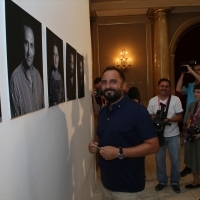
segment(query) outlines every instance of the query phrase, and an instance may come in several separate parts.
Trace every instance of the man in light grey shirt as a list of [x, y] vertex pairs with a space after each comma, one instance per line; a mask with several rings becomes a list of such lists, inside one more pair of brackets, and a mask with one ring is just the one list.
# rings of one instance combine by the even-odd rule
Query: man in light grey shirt
[[44, 100], [43, 85], [41, 77], [39, 72], [33, 65], [34, 58], [35, 54], [35, 45], [33, 29], [32, 29], [30, 24], [28, 21], [24, 21], [23, 25], [22, 26], [22, 40], [23, 58], [21, 63], [14, 71], [11, 76], [10, 83], [10, 92], [11, 108], [11, 112], [12, 118], [15, 117], [31, 112], [35, 111], [44, 107]]

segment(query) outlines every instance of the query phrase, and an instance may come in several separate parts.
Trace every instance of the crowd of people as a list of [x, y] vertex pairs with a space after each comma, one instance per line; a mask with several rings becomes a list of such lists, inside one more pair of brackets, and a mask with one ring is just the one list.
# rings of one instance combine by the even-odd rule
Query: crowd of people
[[[94, 113], [98, 115], [98, 122], [97, 129], [94, 140], [90, 142], [88, 148], [90, 153], [94, 154], [99, 153], [99, 160], [98, 164], [101, 171], [102, 191], [103, 199], [120, 199], [125, 200], [140, 199], [141, 193], [145, 186], [145, 156], [151, 154], [155, 154], [156, 167], [156, 171], [158, 183], [155, 187], [155, 191], [160, 191], [168, 184], [168, 178], [166, 170], [166, 155], [168, 152], [171, 164], [170, 183], [174, 192], [179, 193], [181, 192], [179, 184], [180, 178], [192, 172], [194, 179], [192, 183], [184, 186], [187, 188], [196, 188], [200, 187], [200, 95], [200, 65], [191, 66], [187, 65], [188, 71], [181, 74], [176, 86], [176, 91], [187, 95], [187, 101], [186, 108], [182, 109], [182, 104], [180, 98], [170, 93], [171, 81], [165, 78], [161, 78], [158, 82], [157, 95], [150, 99], [147, 108], [143, 105], [141, 96], [137, 87], [132, 87], [128, 88], [123, 72], [115, 67], [108, 67], [103, 71], [102, 76], [95, 79], [94, 84], [95, 89], [92, 93], [92, 98]], [[178, 122], [182, 122], [184, 110], [186, 110], [183, 123], [185, 136], [185, 162], [186, 166], [184, 170], [180, 172], [180, 132]], [[183, 80], [186, 73], [191, 73], [194, 77], [194, 83], [189, 83], [187, 87], [183, 85]]]

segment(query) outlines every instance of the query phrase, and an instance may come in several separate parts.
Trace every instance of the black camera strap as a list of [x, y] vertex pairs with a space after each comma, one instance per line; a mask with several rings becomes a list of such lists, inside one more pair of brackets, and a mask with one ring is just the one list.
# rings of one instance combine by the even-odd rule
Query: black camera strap
[[165, 118], [167, 118], [167, 115], [168, 111], [171, 98], [171, 94], [168, 99], [167, 104], [165, 115]]
[[[167, 102], [165, 114], [165, 118], [167, 118], [167, 115], [170, 103], [171, 97], [171, 95], [170, 95]], [[164, 125], [162, 133], [163, 134], [165, 129], [165, 125]]]
[[[164, 135], [165, 125], [164, 123], [162, 130], [162, 131], [157, 133], [160, 147], [165, 145], [165, 140]], [[171, 95], [170, 95], [167, 101], [166, 110], [165, 109], [164, 119], [168, 118], [167, 117], [167, 115], [170, 103], [171, 97]]]

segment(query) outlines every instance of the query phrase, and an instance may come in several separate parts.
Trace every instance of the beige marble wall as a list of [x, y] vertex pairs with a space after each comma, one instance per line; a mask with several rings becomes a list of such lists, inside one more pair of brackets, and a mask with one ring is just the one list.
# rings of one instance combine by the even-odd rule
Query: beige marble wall
[[128, 56], [131, 60], [131, 65], [129, 70], [125, 71], [126, 80], [129, 87], [134, 86], [138, 87], [141, 93], [142, 99], [146, 102], [152, 95], [152, 89], [153, 85], [152, 76], [152, 65], [151, 28], [151, 23], [146, 16], [131, 18], [127, 17], [123, 19], [117, 20], [113, 18], [105, 19], [98, 19], [96, 23], [93, 26], [93, 32], [96, 36], [93, 47], [95, 53], [94, 60], [93, 77], [100, 76], [103, 71], [107, 66], [111, 66], [116, 65], [117, 58], [120, 59], [120, 53], [124, 48], [128, 52]]

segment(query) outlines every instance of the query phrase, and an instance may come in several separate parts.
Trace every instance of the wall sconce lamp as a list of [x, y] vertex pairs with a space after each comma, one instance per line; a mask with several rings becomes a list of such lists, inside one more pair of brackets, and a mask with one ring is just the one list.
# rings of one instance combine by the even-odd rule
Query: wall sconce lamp
[[121, 56], [120, 61], [118, 58], [117, 61], [116, 66], [120, 69], [125, 71], [125, 70], [129, 69], [131, 65], [131, 61], [129, 57], [128, 59], [128, 52], [124, 49], [122, 49], [121, 54], [120, 52]]

